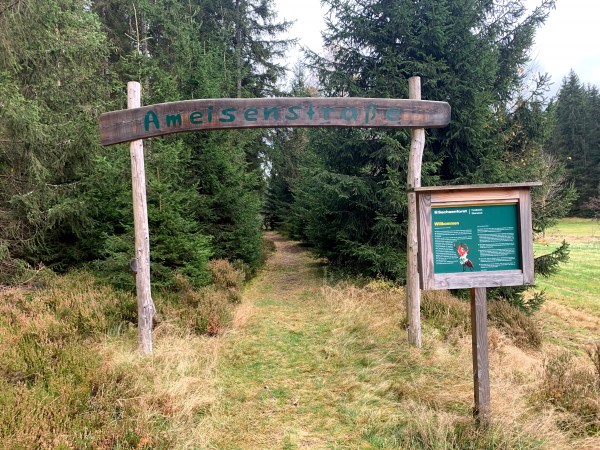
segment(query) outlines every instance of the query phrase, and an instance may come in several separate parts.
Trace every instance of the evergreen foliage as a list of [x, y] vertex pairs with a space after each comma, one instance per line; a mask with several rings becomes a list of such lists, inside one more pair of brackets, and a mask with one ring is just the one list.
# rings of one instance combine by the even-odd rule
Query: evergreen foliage
[[[62, 270], [90, 260], [122, 287], [133, 284], [127, 269], [133, 243], [129, 161], [127, 146], [100, 148], [97, 136], [97, 117], [100, 112], [125, 107], [124, 87], [127, 81], [140, 80], [145, 104], [195, 98], [279, 95], [275, 82], [284, 70], [276, 60], [291, 42], [276, 37], [291, 24], [275, 20], [272, 0], [137, 0], [30, 0], [0, 3], [0, 245], [3, 265], [13, 267], [44, 264]], [[208, 258], [226, 258], [253, 271], [261, 262], [261, 222], [287, 228], [293, 235], [309, 241], [320, 254], [354, 272], [403, 280], [406, 218], [405, 183], [409, 144], [408, 133], [373, 130], [290, 130], [199, 133], [148, 141], [145, 146], [154, 279], [158, 286], [173, 286], [175, 273], [186, 277], [197, 286], [209, 282]], [[423, 98], [449, 101], [454, 111], [450, 128], [429, 131], [423, 171], [423, 184], [516, 181], [540, 178], [551, 181], [536, 193], [535, 227], [540, 232], [565, 210], [575, 194], [559, 168], [564, 158], [551, 159], [540, 150], [550, 127], [568, 111], [568, 95], [557, 98], [550, 121], [536, 92], [530, 95], [523, 88], [523, 69], [536, 27], [545, 20], [555, 1], [546, 0], [528, 17], [521, 1], [431, 0], [325, 0], [330, 12], [325, 40], [328, 54], [309, 58], [325, 96], [407, 97], [407, 78], [416, 74], [423, 78]], [[585, 118], [592, 141], [599, 133], [590, 120], [599, 96], [593, 88], [580, 88], [588, 98]], [[299, 67], [290, 95], [316, 95]], [[585, 162], [595, 161], [595, 150], [587, 150]], [[561, 141], [556, 133], [552, 140], [555, 149]], [[565, 176], [574, 176], [569, 166]]]
[[320, 255], [326, 257], [332, 262], [364, 275], [380, 275], [403, 280], [405, 263], [398, 250], [404, 247], [406, 239], [406, 227], [403, 219], [406, 213], [406, 195], [404, 189], [408, 156], [407, 143], [402, 147], [397, 141], [406, 137], [401, 133], [391, 136], [374, 131], [348, 130], [338, 130], [334, 132], [320, 130], [311, 134], [311, 142], [315, 149], [314, 167], [305, 169], [302, 177], [295, 183], [294, 190], [296, 202], [292, 210], [295, 233], [312, 244]]
[[[129, 152], [127, 146], [99, 147], [96, 122], [100, 111], [125, 108], [124, 87], [129, 80], [140, 80], [145, 104], [196, 98], [216, 98], [252, 95], [261, 96], [274, 92], [275, 82], [284, 69], [273, 61], [289, 44], [276, 36], [290, 24], [275, 22], [271, 0], [203, 1], [141, 0], [134, 2], [122, 0], [35, 0], [0, 3], [0, 177], [0, 243], [3, 261], [19, 257], [24, 264], [45, 264], [62, 270], [89, 260], [119, 286], [133, 286], [128, 270], [133, 247]], [[172, 287], [177, 273], [198, 286], [209, 282], [208, 257], [235, 259], [253, 271], [261, 262], [260, 196], [264, 185], [259, 171], [265, 132], [231, 132], [148, 140], [145, 146], [153, 280], [156, 287]]]
[[560, 161], [566, 165], [566, 172], [568, 179], [572, 181], [579, 194], [578, 198], [574, 203], [571, 211], [572, 215], [590, 215], [590, 211], [584, 206], [590, 199], [600, 194], [600, 125], [598, 121], [600, 114], [600, 93], [597, 87], [583, 84], [575, 72], [571, 71], [569, 75], [564, 79], [551, 110], [555, 122], [554, 131], [548, 144], [548, 151]]
[[[528, 16], [522, 1], [428, 0], [375, 0], [367, 2], [348, 0], [327, 0], [323, 2], [329, 9], [325, 35], [326, 56], [310, 54], [310, 65], [317, 73], [324, 95], [404, 98], [408, 96], [408, 77], [422, 76], [422, 95], [424, 99], [448, 101], [452, 107], [452, 118], [449, 127], [428, 131], [422, 173], [423, 185], [446, 183], [490, 183], [532, 180], [541, 170], [544, 115], [536, 92], [526, 98], [524, 91], [524, 69], [536, 28], [544, 22], [555, 1], [545, 1]], [[403, 253], [406, 243], [406, 170], [410, 143], [408, 132], [323, 130], [309, 133], [310, 166], [302, 169], [302, 176], [293, 184], [292, 232], [312, 244], [318, 253], [354, 272], [404, 280]], [[541, 78], [540, 89], [547, 80]]]
[[[310, 132], [306, 129], [298, 128], [283, 129], [279, 128], [271, 130], [268, 139], [270, 143], [266, 153], [265, 170], [267, 187], [263, 201], [263, 209], [262, 213], [265, 226], [270, 229], [277, 228], [289, 231], [292, 224], [292, 205], [294, 201], [292, 190], [295, 183], [300, 177], [300, 169], [311, 164], [307, 159], [311, 154], [307, 149]], [[296, 97], [309, 97], [316, 94], [308, 85], [306, 79], [306, 72], [302, 64], [297, 64], [293, 70], [293, 77], [289, 95]]]
[[97, 17], [88, 10], [84, 0], [34, 0], [27, 2], [15, 2], [4, 7], [0, 16], [0, 179], [0, 238], [12, 256], [33, 263], [43, 262], [59, 268], [64, 268], [91, 255], [81, 240], [89, 234], [92, 223], [88, 204], [83, 200], [81, 186], [92, 167], [94, 158], [100, 151], [96, 133], [98, 112], [104, 108], [105, 86], [101, 83], [102, 65], [108, 54], [108, 45]]

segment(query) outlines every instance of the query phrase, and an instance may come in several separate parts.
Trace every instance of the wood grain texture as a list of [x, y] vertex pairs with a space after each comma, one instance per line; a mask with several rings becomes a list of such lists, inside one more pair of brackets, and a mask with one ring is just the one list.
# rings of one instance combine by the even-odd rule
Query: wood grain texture
[[489, 372], [488, 339], [487, 304], [486, 292], [485, 288], [471, 289], [471, 318], [472, 340], [473, 377], [474, 381], [474, 408], [473, 413], [479, 424], [485, 425], [489, 422], [490, 416], [490, 383]]
[[[419, 260], [418, 217], [416, 193], [408, 191], [408, 221], [407, 244], [407, 265], [406, 298], [408, 333], [408, 342], [419, 349], [422, 344], [420, 310], [420, 299]], [[425, 130], [421, 128], [411, 129], [411, 143], [409, 159], [407, 186], [410, 189], [421, 186], [421, 173], [422, 159], [425, 142]], [[418, 102], [421, 98], [421, 88], [420, 77], [411, 77], [409, 81], [409, 98]]]
[[[138, 311], [138, 339], [139, 349], [142, 354], [150, 354], [152, 350], [152, 325], [154, 313], [154, 305], [151, 297], [150, 276], [150, 259], [148, 218], [146, 196], [146, 186], [143, 141], [137, 140], [130, 143], [130, 149], [132, 180], [132, 192], [134, 219], [136, 271], [136, 288]], [[141, 100], [141, 88], [138, 82], [130, 82], [127, 87], [128, 97], [128, 107], [135, 108], [139, 107]]]
[[519, 189], [514, 189], [503, 188], [499, 189], [485, 189], [470, 191], [463, 190], [459, 191], [447, 191], [431, 192], [432, 202], [437, 206], [444, 206], [444, 204], [456, 204], [487, 203], [507, 201], [517, 202], [519, 198]]
[[523, 285], [533, 285], [535, 281], [534, 270], [533, 232], [532, 227], [531, 194], [529, 190], [522, 190], [520, 193], [520, 207], [519, 212], [520, 232], [521, 261], [523, 273]]
[[207, 130], [246, 128], [298, 127], [378, 127], [401, 128], [446, 127], [450, 120], [450, 104], [443, 102], [402, 99], [349, 98], [319, 98], [305, 97], [299, 98], [208, 99], [180, 101], [105, 113], [100, 116], [100, 140], [103, 145], [108, 145], [176, 133]]
[[508, 270], [506, 271], [495, 271], [471, 272], [439, 274], [434, 274], [434, 289], [438, 290], [443, 289], [453, 289], [472, 288], [491, 287], [514, 286], [523, 285], [523, 272], [520, 270]]
[[482, 184], [464, 185], [429, 186], [415, 187], [414, 189], [417, 192], [427, 192], [446, 191], [448, 192], [466, 190], [473, 191], [483, 189], [483, 190], [508, 188], [509, 189], [541, 186], [542, 182], [537, 181], [533, 182], [513, 183]]
[[[462, 186], [415, 187], [413, 191], [418, 194], [419, 214], [419, 263], [422, 289], [430, 290], [492, 287], [530, 285], [534, 283], [533, 242], [531, 210], [531, 197], [530, 188], [542, 184], [539, 182], [526, 183]], [[431, 207], [445, 207], [463, 205], [505, 204], [506, 203], [517, 203], [518, 207], [519, 245], [518, 249], [519, 253], [521, 270], [491, 271], [438, 274], [434, 273], [434, 264], [432, 227], [431, 218]]]
[[418, 210], [419, 214], [418, 218], [419, 234], [419, 271], [422, 290], [431, 290], [435, 289], [434, 276], [434, 265], [433, 254], [432, 231], [431, 198], [431, 193], [423, 193], [418, 195]]

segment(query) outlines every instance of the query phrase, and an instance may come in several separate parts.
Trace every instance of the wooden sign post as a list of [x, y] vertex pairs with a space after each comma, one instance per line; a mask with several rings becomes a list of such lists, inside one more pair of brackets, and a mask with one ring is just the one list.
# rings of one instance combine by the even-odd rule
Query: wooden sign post
[[427, 290], [471, 288], [472, 355], [473, 359], [474, 394], [474, 414], [478, 422], [485, 424], [490, 420], [490, 383], [489, 376], [486, 287], [532, 285], [534, 281], [533, 243], [530, 188], [542, 184], [537, 183], [431, 187], [415, 188], [419, 212], [419, 262], [422, 287]]
[[[152, 324], [154, 313], [154, 305], [151, 297], [150, 276], [150, 265], [149, 232], [146, 195], [146, 181], [145, 176], [143, 143], [141, 139], [130, 142], [130, 150], [132, 177], [132, 193], [134, 216], [135, 242], [135, 268], [138, 314], [138, 342], [141, 353], [149, 355], [152, 351]], [[129, 82], [127, 88], [128, 108], [139, 108], [141, 103], [141, 88], [139, 82]]]
[[486, 288], [471, 288], [470, 292], [471, 300], [471, 323], [472, 345], [473, 376], [474, 386], [474, 404], [473, 413], [475, 418], [482, 424], [487, 424], [490, 419], [490, 382], [489, 371], [488, 338], [487, 299]]
[[[406, 305], [408, 341], [411, 345], [420, 348], [422, 344], [421, 333], [420, 306], [420, 291], [418, 265], [418, 252], [417, 205], [416, 194], [413, 189], [421, 186], [422, 157], [425, 143], [425, 128], [413, 128], [411, 132], [411, 145], [409, 157], [408, 178], [408, 229], [407, 236]], [[421, 88], [420, 77], [411, 77], [409, 81], [409, 99], [421, 100]]]
[[[310, 127], [401, 128], [410, 128], [412, 137], [408, 185], [410, 189], [420, 186], [422, 156], [424, 145], [424, 128], [440, 128], [449, 125], [451, 112], [449, 103], [421, 100], [420, 77], [414, 77], [409, 80], [410, 99], [357, 98], [353, 97], [335, 98], [265, 98], [243, 99], [205, 99], [174, 102], [141, 107], [139, 83], [131, 82], [128, 86], [128, 109], [105, 113], [100, 116], [100, 140], [103, 145], [131, 142], [132, 175], [135, 223], [138, 307], [140, 348], [144, 354], [152, 352], [151, 327], [154, 308], [150, 293], [149, 246], [142, 139], [184, 132], [247, 128]], [[407, 293], [407, 312], [409, 327], [409, 343], [421, 346], [420, 315], [419, 310], [420, 298], [417, 254], [418, 250], [416, 196], [414, 192], [409, 192], [409, 223]]]

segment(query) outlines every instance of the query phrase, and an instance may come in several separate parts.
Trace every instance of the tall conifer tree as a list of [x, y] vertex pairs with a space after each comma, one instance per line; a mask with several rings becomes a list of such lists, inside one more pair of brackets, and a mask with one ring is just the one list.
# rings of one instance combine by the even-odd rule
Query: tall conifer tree
[[[428, 130], [423, 170], [423, 183], [467, 183], [483, 179], [487, 182], [514, 181], [523, 175], [513, 166], [517, 160], [510, 153], [524, 151], [523, 146], [507, 146], [507, 137], [514, 131], [505, 124], [512, 119], [513, 106], [523, 85], [524, 69], [536, 28], [544, 22], [554, 5], [554, 0], [545, 0], [529, 15], [521, 1], [437, 0], [324, 0], [329, 12], [325, 34], [325, 56], [312, 55], [311, 64], [317, 72], [325, 95], [406, 98], [408, 93], [408, 78], [417, 75], [422, 78], [423, 99], [448, 101], [452, 107], [452, 121], [446, 129]], [[311, 142], [320, 163], [297, 187], [296, 225], [320, 253], [364, 273], [378, 273], [402, 279], [403, 275], [402, 258], [397, 252], [405, 247], [406, 218], [405, 189], [409, 142], [408, 133], [373, 131], [334, 131], [320, 134]]]
[[571, 71], [562, 83], [554, 104], [551, 109], [555, 123], [554, 132], [548, 144], [548, 150], [567, 166], [567, 175], [574, 184], [579, 194], [578, 198], [573, 206], [572, 213], [578, 215], [583, 215], [591, 213], [583, 207], [590, 199], [600, 194], [600, 126], [598, 120], [600, 113], [600, 95], [597, 87], [584, 85], [575, 72]]
[[96, 116], [102, 110], [106, 91], [102, 82], [102, 69], [108, 55], [106, 39], [99, 22], [84, 0], [32, 0], [24, 2], [4, 2], [0, 17], [0, 175], [0, 245], [5, 245], [13, 256], [35, 263], [42, 261], [63, 267], [90, 255], [81, 239], [88, 234], [93, 223], [88, 205], [82, 197], [82, 185], [99, 151]]

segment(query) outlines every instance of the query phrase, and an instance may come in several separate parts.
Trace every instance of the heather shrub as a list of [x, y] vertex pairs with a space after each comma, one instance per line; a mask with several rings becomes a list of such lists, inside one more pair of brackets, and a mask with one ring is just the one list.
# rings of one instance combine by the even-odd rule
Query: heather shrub
[[597, 383], [597, 377], [592, 368], [584, 364], [568, 351], [563, 351], [547, 358], [544, 362], [542, 376], [541, 388], [537, 396], [541, 401], [550, 403], [563, 412], [559, 420], [561, 428], [578, 435], [597, 435], [600, 431], [600, 389]]
[[518, 346], [522, 348], [532, 348], [536, 349], [540, 347], [542, 343], [542, 335], [538, 325], [533, 318], [529, 316], [522, 310], [502, 300], [489, 302], [488, 315], [491, 322], [500, 329]]

